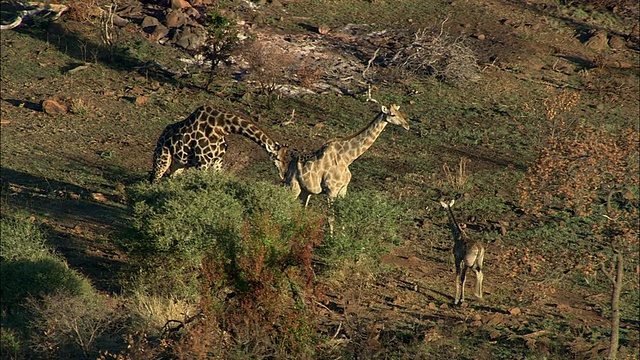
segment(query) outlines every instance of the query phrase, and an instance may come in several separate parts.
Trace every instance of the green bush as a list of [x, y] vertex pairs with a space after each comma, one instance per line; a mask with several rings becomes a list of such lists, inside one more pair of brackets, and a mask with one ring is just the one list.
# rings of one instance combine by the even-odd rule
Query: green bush
[[52, 255], [52, 250], [45, 244], [45, 238], [40, 228], [35, 224], [27, 219], [26, 216], [20, 216], [4, 217], [0, 218], [0, 232], [2, 235], [2, 240], [0, 243], [0, 260], [4, 262], [7, 261], [13, 261], [21, 259], [26, 260], [37, 260]]
[[248, 231], [256, 231], [251, 224], [263, 221], [265, 217], [278, 228], [279, 235], [273, 239], [269, 239], [271, 251], [281, 251], [288, 246], [297, 226], [296, 214], [302, 211], [300, 204], [295, 200], [288, 189], [264, 182], [250, 183], [239, 180], [232, 175], [212, 172], [189, 171], [180, 176], [155, 184], [141, 183], [129, 188], [129, 196], [132, 203], [134, 231], [123, 239], [123, 244], [140, 264], [140, 273], [134, 276], [141, 281], [137, 284], [147, 293], [173, 295], [182, 298], [194, 298], [200, 289], [196, 277], [206, 253], [222, 252], [228, 261], [239, 255], [234, 253], [242, 249], [243, 234]]
[[130, 197], [133, 205], [135, 234], [125, 245], [135, 252], [145, 254], [164, 254], [172, 258], [199, 263], [205, 251], [212, 248], [219, 238], [232, 238], [239, 235], [246, 221], [265, 214], [269, 214], [270, 219], [279, 223], [290, 221], [290, 215], [298, 205], [286, 189], [267, 183], [258, 183], [250, 184], [239, 181], [230, 175], [208, 172], [190, 171], [181, 176], [154, 185], [142, 183], [130, 188]]
[[[254, 354], [312, 353], [318, 336], [312, 329], [315, 323], [304, 299], [311, 297], [317, 281], [312, 263], [313, 250], [325, 239], [320, 215], [305, 210], [286, 188], [268, 183], [251, 183], [240, 180], [231, 175], [210, 172], [192, 171], [181, 176], [154, 184], [140, 184], [130, 189], [135, 231], [124, 240], [141, 266], [131, 289], [149, 299], [164, 296], [197, 304], [204, 317], [181, 330], [181, 335], [170, 341], [166, 351], [168, 357], [197, 358], [218, 355], [225, 358], [245, 352], [247, 345]], [[225, 334], [234, 334], [233, 343], [225, 339]], [[137, 324], [141, 328], [148, 328], [143, 324]]]
[[322, 261], [330, 265], [338, 264], [342, 259], [349, 259], [356, 260], [362, 257], [377, 259], [379, 255], [388, 250], [390, 245], [399, 243], [400, 238], [398, 232], [405, 222], [402, 216], [405, 212], [400, 206], [379, 192], [363, 191], [359, 192], [350, 192], [348, 196], [342, 199], [337, 199], [332, 206], [335, 213], [334, 235], [325, 240], [318, 250], [318, 254]]
[[45, 237], [41, 229], [22, 214], [2, 218], [0, 223], [2, 232], [0, 272], [0, 304], [4, 310], [15, 309], [24, 304], [26, 299], [31, 298], [39, 299], [46, 295], [60, 292], [73, 295], [85, 294], [93, 292], [92, 286], [86, 278], [69, 268], [66, 264], [45, 242]]
[[88, 280], [73, 270], [68, 268], [64, 262], [56, 257], [51, 256], [36, 260], [22, 260], [0, 263], [0, 278], [1, 286], [0, 303], [3, 308], [15, 308], [24, 304], [26, 299], [31, 298], [39, 299], [46, 295], [58, 293], [64, 293], [73, 296], [92, 293], [93, 289]]

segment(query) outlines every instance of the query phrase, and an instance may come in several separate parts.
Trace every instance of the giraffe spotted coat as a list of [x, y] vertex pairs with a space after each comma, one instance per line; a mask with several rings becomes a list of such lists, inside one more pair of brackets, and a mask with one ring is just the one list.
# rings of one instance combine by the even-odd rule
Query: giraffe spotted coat
[[166, 126], [157, 143], [153, 158], [153, 169], [149, 180], [154, 182], [166, 175], [172, 175], [180, 172], [185, 168], [194, 167], [203, 171], [211, 167], [217, 170], [221, 169], [223, 156], [228, 148], [225, 136], [231, 133], [243, 135], [254, 141], [266, 150], [278, 169], [280, 176], [284, 176], [284, 165], [280, 160], [279, 152], [286, 148], [273, 140], [252, 121], [231, 113], [225, 112], [210, 106], [201, 106], [185, 119], [179, 122]]

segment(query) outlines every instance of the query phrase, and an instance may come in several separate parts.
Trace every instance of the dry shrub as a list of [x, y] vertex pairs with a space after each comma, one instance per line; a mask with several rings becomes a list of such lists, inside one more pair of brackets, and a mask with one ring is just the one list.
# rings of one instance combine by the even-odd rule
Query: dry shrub
[[160, 331], [169, 320], [175, 319], [188, 318], [197, 313], [196, 305], [190, 302], [180, 299], [164, 296], [148, 294], [144, 291], [137, 290], [132, 293], [125, 305], [127, 312], [131, 318], [130, 328], [135, 332], [143, 332], [152, 336], [158, 336]]
[[306, 88], [311, 88], [315, 82], [320, 78], [321, 73], [320, 69], [312, 67], [307, 64], [304, 64], [296, 69], [296, 75], [300, 82], [300, 85]]
[[443, 166], [443, 171], [448, 184], [455, 190], [463, 190], [467, 184], [469, 176], [466, 169], [470, 159], [462, 156], [456, 169], [452, 170], [446, 162]]
[[259, 86], [262, 93], [269, 96], [269, 98], [279, 90], [284, 83], [288, 82], [288, 78], [294, 65], [295, 58], [272, 43], [266, 42], [255, 41], [243, 51], [243, 56], [250, 68], [249, 80], [255, 81]]
[[61, 293], [52, 295], [45, 295], [41, 301], [33, 300], [29, 304], [36, 317], [32, 324], [33, 333], [32, 346], [37, 353], [46, 354], [47, 358], [73, 358], [72, 353], [80, 354], [86, 359], [95, 354], [95, 345], [102, 335], [113, 328], [114, 324], [119, 320], [114, 306], [105, 299], [93, 294], [82, 296], [74, 296]]
[[560, 128], [560, 134], [549, 139], [549, 144], [542, 151], [536, 163], [528, 169], [525, 180], [520, 183], [520, 196], [519, 203], [524, 211], [535, 215], [550, 214], [560, 211], [568, 210], [579, 216], [585, 216], [591, 214], [595, 207], [602, 203], [610, 191], [638, 188], [638, 141], [640, 133], [629, 128], [618, 134], [611, 133], [603, 126], [598, 128], [583, 124], [575, 126], [570, 132]]
[[432, 76], [440, 80], [456, 85], [462, 85], [480, 80], [480, 69], [477, 63], [477, 59], [472, 49], [465, 45], [462, 39], [449, 36], [442, 28], [438, 31], [424, 29], [416, 32], [411, 43], [404, 46], [387, 61], [388, 65], [417, 74]]
[[99, 18], [102, 12], [100, 6], [109, 3], [109, 1], [101, 0], [72, 0], [65, 3], [69, 8], [69, 16], [74, 20], [84, 23], [93, 23], [95, 18]]

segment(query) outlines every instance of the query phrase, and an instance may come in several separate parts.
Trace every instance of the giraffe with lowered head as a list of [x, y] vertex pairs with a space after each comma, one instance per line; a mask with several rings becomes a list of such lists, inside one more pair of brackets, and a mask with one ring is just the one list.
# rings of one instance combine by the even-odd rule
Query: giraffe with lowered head
[[481, 243], [470, 238], [455, 218], [452, 207], [456, 201], [452, 199], [449, 203], [441, 200], [440, 203], [443, 209], [448, 212], [450, 225], [454, 241], [453, 253], [454, 257], [456, 273], [456, 278], [455, 282], [456, 288], [456, 292], [454, 304], [461, 304], [464, 300], [464, 292], [467, 268], [473, 269], [476, 275], [476, 291], [475, 296], [482, 300], [483, 295], [483, 274], [482, 269], [485, 250]]
[[326, 194], [329, 205], [337, 197], [342, 197], [346, 194], [348, 185], [351, 179], [350, 165], [371, 147], [388, 123], [400, 126], [409, 131], [408, 122], [396, 104], [391, 104], [389, 108], [383, 105], [374, 120], [361, 130], [347, 137], [328, 141], [318, 149], [309, 153], [301, 154], [294, 151], [290, 151], [287, 171], [283, 182], [292, 189], [295, 196], [307, 207], [311, 194]]
[[166, 174], [171, 176], [182, 172], [185, 168], [192, 167], [203, 170], [212, 167], [219, 171], [222, 166], [222, 160], [227, 148], [226, 135], [233, 133], [245, 136], [264, 148], [277, 168], [282, 180], [286, 169], [286, 164], [281, 161], [284, 157], [287, 147], [275, 141], [253, 121], [211, 106], [202, 106], [197, 109], [184, 120], [166, 126], [157, 143], [153, 158], [153, 168], [150, 178], [151, 183], [157, 181]]

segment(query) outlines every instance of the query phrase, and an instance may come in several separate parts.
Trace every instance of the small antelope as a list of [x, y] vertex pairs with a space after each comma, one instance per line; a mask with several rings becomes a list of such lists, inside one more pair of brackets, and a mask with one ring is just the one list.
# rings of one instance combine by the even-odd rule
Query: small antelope
[[454, 241], [453, 253], [455, 261], [456, 273], [456, 292], [454, 304], [461, 304], [464, 300], [464, 292], [467, 268], [473, 269], [476, 275], [476, 292], [474, 295], [481, 299], [483, 295], [482, 285], [483, 279], [482, 267], [485, 249], [481, 243], [471, 239], [460, 226], [455, 217], [452, 210], [455, 200], [452, 200], [448, 203], [440, 201], [441, 206], [448, 212], [450, 221], [450, 227], [453, 235]]

